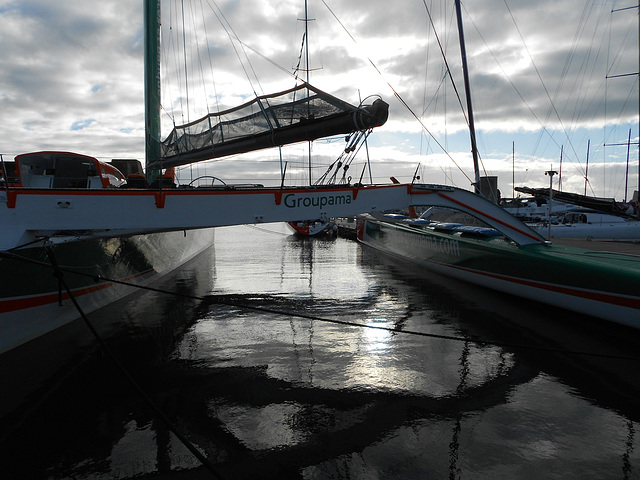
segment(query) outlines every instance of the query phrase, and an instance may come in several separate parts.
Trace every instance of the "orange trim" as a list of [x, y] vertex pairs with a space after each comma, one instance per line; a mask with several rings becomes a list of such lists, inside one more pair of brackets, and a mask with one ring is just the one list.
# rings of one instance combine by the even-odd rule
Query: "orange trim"
[[[277, 206], [281, 206], [283, 193], [308, 193], [341, 192], [351, 191], [355, 201], [360, 191], [369, 190], [375, 190], [387, 188], [396, 188], [402, 185], [383, 185], [381, 186], [365, 186], [358, 188], [351, 187], [318, 189], [285, 189], [267, 188], [251, 190], [199, 190], [169, 189], [158, 192], [157, 190], [128, 188], [129, 189], [118, 189], [114, 188], [102, 189], [39, 189], [17, 187], [10, 190], [8, 194], [7, 207], [15, 209], [18, 195], [60, 195], [62, 191], [65, 196], [123, 196], [127, 197], [138, 196], [153, 196], [157, 208], [165, 208], [166, 198], [171, 196], [194, 195], [200, 196], [207, 195], [273, 195]], [[407, 193], [433, 193], [431, 192], [411, 192], [411, 184], [406, 184]]]
[[358, 239], [362, 241], [364, 237], [365, 223], [364, 221], [358, 221], [356, 225], [356, 235]]
[[[309, 193], [338, 192], [369, 190], [375, 190], [389, 188], [399, 188], [395, 185], [379, 185], [377, 186], [365, 186], [357, 188], [352, 186], [325, 188], [291, 188], [281, 189], [276, 187], [272, 188], [268, 187], [258, 188], [254, 190], [249, 189], [235, 190], [217, 190], [195, 189], [191, 190], [185, 189], [164, 189], [162, 193], [169, 196], [174, 195], [226, 195], [233, 194], [237, 195], [260, 194], [270, 195], [288, 193]], [[14, 189], [17, 194], [59, 195], [62, 190], [67, 195], [112, 195], [116, 196], [143, 195], [153, 195], [159, 192], [157, 190], [147, 189], [56, 189], [42, 188], [42, 189], [18, 187]], [[402, 185], [409, 188], [410, 192], [411, 185]]]
[[119, 179], [124, 182], [125, 180], [124, 175], [118, 169], [107, 163], [99, 162], [96, 160], [98, 166], [98, 170], [101, 180], [102, 186], [103, 188], [116, 187], [119, 185], [111, 183], [109, 175]]
[[[49, 304], [57, 303], [59, 298], [59, 293], [50, 293], [37, 296], [4, 300], [0, 301], [0, 313], [5, 313], [13, 311], [22, 310], [42, 306]], [[76, 297], [92, 293], [117, 285], [117, 282], [107, 282], [102, 284], [78, 289], [72, 292]], [[149, 274], [155, 270], [147, 270], [147, 271], [122, 279], [122, 281], [128, 281]], [[66, 301], [69, 297], [67, 293], [63, 291], [62, 299]]]
[[414, 190], [412, 184], [407, 184], [407, 193], [408, 195], [425, 194], [432, 194], [435, 192], [432, 190], [417, 190], [419, 189]]
[[[35, 297], [24, 298], [1, 301], [0, 304], [0, 313], [3, 313], [20, 310], [56, 303], [60, 296], [56, 293]], [[73, 292], [75, 296], [80, 296], [98, 291], [116, 284], [112, 283], [109, 283], [102, 285], [91, 287]], [[63, 291], [62, 296], [62, 300], [67, 300], [69, 297], [67, 293]]]
[[165, 206], [166, 195], [162, 192], [154, 192], [155, 199], [155, 203], [157, 208], [164, 208]]
[[[319, 189], [308, 188], [282, 190], [275, 188], [267, 188], [251, 190], [205, 190], [168, 189], [160, 191], [148, 189], [118, 189], [114, 188], [104, 189], [48, 189], [18, 188], [12, 189], [8, 202], [8, 208], [14, 208], [18, 195], [58, 195], [62, 193], [66, 196], [122, 196], [126, 197], [143, 196], [153, 196], [157, 207], [163, 209], [166, 203], [166, 198], [176, 196], [201, 196], [236, 195], [273, 195], [277, 205], [281, 205], [283, 193], [312, 193], [351, 192], [355, 201], [360, 191], [401, 187], [393, 185], [385, 185], [383, 186], [366, 186], [358, 188], [351, 187]], [[409, 193], [411, 186], [406, 185]]]
[[7, 191], [7, 207], [10, 208], [15, 208], [16, 206], [17, 196], [17, 192], [13, 191], [11, 189]]

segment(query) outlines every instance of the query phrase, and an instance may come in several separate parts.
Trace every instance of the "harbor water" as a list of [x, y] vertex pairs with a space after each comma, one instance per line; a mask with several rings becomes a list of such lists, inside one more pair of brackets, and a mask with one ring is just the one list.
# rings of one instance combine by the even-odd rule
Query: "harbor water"
[[[640, 479], [640, 332], [447, 279], [383, 255], [346, 238], [298, 238], [282, 224], [218, 228], [214, 245], [180, 270], [155, 283], [156, 291], [140, 291], [87, 317], [98, 330], [108, 350], [100, 348], [82, 320], [0, 358], [3, 392], [0, 402], [0, 470], [4, 479], [226, 478], [231, 479]], [[206, 459], [205, 466], [192, 449]]]

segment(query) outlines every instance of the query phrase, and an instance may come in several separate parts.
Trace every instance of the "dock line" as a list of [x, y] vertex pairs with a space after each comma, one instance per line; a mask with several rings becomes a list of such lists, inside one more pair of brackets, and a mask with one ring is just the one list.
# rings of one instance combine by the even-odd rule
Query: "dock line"
[[73, 304], [80, 315], [102, 349], [142, 398], [155, 413], [176, 436], [180, 441], [200, 462], [203, 466], [213, 474], [215, 478], [224, 480], [224, 478], [213, 465], [177, 428], [173, 423], [155, 403], [112, 352], [103, 340], [82, 309], [75, 298], [71, 290], [65, 282], [63, 270], [59, 266], [57, 262], [52, 248], [47, 246], [46, 251], [51, 263], [54, 273], [60, 284], [66, 291]]
[[[297, 312], [290, 312], [238, 303], [215, 300], [215, 296], [201, 296], [189, 295], [132, 283], [92, 274], [77, 272], [72, 269], [58, 266], [57, 269], [61, 272], [66, 272], [82, 276], [93, 278], [96, 282], [100, 281], [111, 282], [140, 289], [183, 298], [208, 302], [214, 304], [230, 306], [241, 309], [246, 309], [291, 317], [295, 317], [353, 327], [377, 329], [392, 332], [460, 342], [467, 342], [471, 341], [479, 345], [486, 346], [491, 345], [515, 349], [584, 356], [640, 362], [640, 357], [635, 357], [603, 353], [553, 348], [487, 340], [423, 332], [386, 327], [342, 320], [331, 319]], [[51, 264], [27, 258], [5, 251], [0, 251], [0, 257], [10, 258], [40, 265], [48, 268], [52, 268]]]

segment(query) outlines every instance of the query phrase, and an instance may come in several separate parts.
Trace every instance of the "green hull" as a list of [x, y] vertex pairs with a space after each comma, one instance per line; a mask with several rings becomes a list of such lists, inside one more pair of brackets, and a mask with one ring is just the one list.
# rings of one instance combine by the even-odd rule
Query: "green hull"
[[406, 224], [366, 219], [359, 228], [359, 239], [364, 243], [389, 254], [403, 258], [430, 269], [444, 274], [511, 294], [594, 316], [640, 329], [640, 259], [632, 256], [585, 250], [546, 244], [519, 246], [503, 237], [478, 237], [451, 231], [440, 231], [430, 226], [411, 226]]

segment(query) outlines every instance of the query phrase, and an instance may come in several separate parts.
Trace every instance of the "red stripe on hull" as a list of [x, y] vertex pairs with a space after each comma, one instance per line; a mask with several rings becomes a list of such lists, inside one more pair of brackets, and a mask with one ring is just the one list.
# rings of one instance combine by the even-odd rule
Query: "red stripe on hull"
[[[10, 312], [32, 308], [49, 304], [56, 303], [60, 300], [65, 300], [69, 299], [69, 295], [63, 291], [61, 296], [57, 293], [52, 293], [30, 297], [24, 297], [0, 301], [0, 313]], [[98, 285], [74, 290], [71, 292], [75, 297], [79, 297], [111, 287], [118, 284], [113, 282], [109, 282]], [[151, 273], [154, 270], [149, 270], [120, 280], [123, 281], [128, 281]]]
[[499, 280], [554, 292], [560, 294], [567, 295], [619, 306], [636, 309], [640, 310], [640, 298], [618, 296], [612, 294], [589, 290], [583, 290], [556, 285], [537, 282], [494, 274], [485, 272], [467, 269], [453, 265], [445, 265], [447, 266], [462, 271], [493, 278]]

